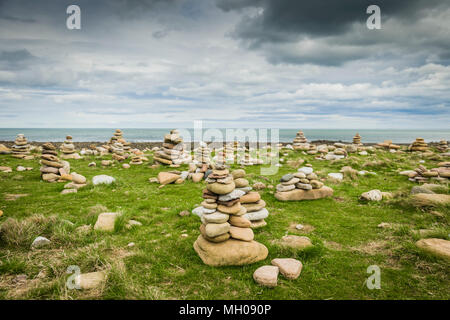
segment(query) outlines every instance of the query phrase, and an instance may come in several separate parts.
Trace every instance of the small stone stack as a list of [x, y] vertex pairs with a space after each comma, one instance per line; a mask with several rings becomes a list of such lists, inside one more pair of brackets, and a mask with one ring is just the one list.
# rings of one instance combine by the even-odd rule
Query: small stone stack
[[122, 130], [118, 129], [116, 129], [114, 135], [114, 136], [116, 139], [116, 141], [122, 145], [122, 148], [125, 153], [129, 152], [131, 148], [131, 143], [126, 141], [123, 137], [123, 133]]
[[130, 163], [132, 165], [139, 165], [143, 164], [143, 161], [141, 156], [139, 155], [134, 155], [136, 156], [132, 156]]
[[423, 138], [416, 138], [416, 139], [412, 144], [408, 146], [408, 151], [416, 151], [423, 152], [428, 151], [428, 146], [426, 142], [425, 142]]
[[56, 182], [62, 180], [71, 180], [70, 174], [70, 164], [66, 161], [62, 161], [58, 158], [56, 148], [53, 144], [49, 143], [45, 143], [42, 147], [43, 149], [40, 162], [41, 166], [40, 170], [42, 179], [49, 182]]
[[154, 156], [154, 160], [158, 163], [168, 165], [179, 165], [183, 163], [189, 163], [191, 160], [191, 156], [184, 152], [184, 146], [182, 138], [179, 134], [178, 130], [171, 130], [170, 133], [164, 136], [164, 142], [161, 149], [155, 152]]
[[278, 200], [285, 201], [313, 200], [331, 196], [334, 190], [326, 186], [321, 182], [311, 167], [302, 167], [295, 173], [291, 174], [287, 174], [281, 177], [280, 182], [276, 187], [277, 191], [275, 196]]
[[310, 145], [307, 140], [302, 131], [301, 130], [297, 132], [296, 136], [293, 141], [293, 146], [294, 150], [308, 151], [310, 149]]
[[66, 135], [66, 139], [62, 145], [61, 144], [60, 150], [63, 154], [61, 156], [62, 159], [81, 159], [81, 156], [77, 153], [76, 152], [75, 147], [72, 141], [72, 136], [68, 135], [67, 137]]
[[12, 153], [12, 157], [17, 158], [24, 158], [28, 155], [30, 154], [30, 146], [28, 143], [27, 138], [23, 135], [25, 134], [18, 134], [15, 140], [15, 142], [11, 149]]
[[381, 143], [377, 143], [377, 146], [388, 150], [391, 151], [395, 151], [401, 148], [399, 145], [396, 145], [392, 143], [392, 140], [385, 140], [385, 141]]
[[438, 143], [440, 144], [436, 147], [439, 152], [443, 153], [447, 152], [448, 148], [448, 145], [446, 140], [442, 140]]
[[265, 207], [266, 205], [265, 201], [261, 199], [260, 193], [253, 191], [251, 186], [250, 188], [248, 180], [244, 178], [246, 174], [243, 169], [237, 169], [231, 173], [233, 177], [235, 182], [236, 188], [244, 192], [245, 193], [240, 199], [241, 204], [246, 208], [247, 213], [243, 217], [249, 220], [251, 223], [250, 227], [253, 229], [262, 227], [268, 224], [263, 220], [268, 217], [269, 213]]
[[436, 181], [445, 183], [449, 181], [450, 175], [450, 162], [440, 162], [437, 168], [427, 169], [424, 165], [419, 165], [417, 169], [404, 171], [400, 172], [401, 176], [402, 175], [408, 176], [409, 180], [413, 182], [425, 183], [431, 180], [435, 180]]
[[200, 215], [202, 223], [200, 230], [201, 234], [194, 243], [194, 248], [204, 263], [212, 266], [239, 265], [250, 264], [267, 258], [268, 251], [265, 246], [253, 240], [254, 236], [250, 221], [242, 216], [247, 213], [245, 206], [241, 205], [240, 198], [244, 193], [243, 191], [236, 189], [235, 181], [226, 166], [219, 164], [215, 168], [208, 176], [206, 180], [207, 184], [206, 188], [203, 192], [203, 198], [202, 207], [196, 208], [193, 212]]
[[361, 140], [361, 135], [360, 137], [359, 133], [355, 133], [357, 134], [353, 137], [353, 144], [358, 145], [362, 145]]
[[199, 147], [195, 150], [194, 155], [194, 159], [196, 162], [197, 167], [202, 168], [206, 167], [207, 169], [210, 165], [211, 161], [210, 156], [211, 152], [206, 143], [204, 142], [199, 142]]

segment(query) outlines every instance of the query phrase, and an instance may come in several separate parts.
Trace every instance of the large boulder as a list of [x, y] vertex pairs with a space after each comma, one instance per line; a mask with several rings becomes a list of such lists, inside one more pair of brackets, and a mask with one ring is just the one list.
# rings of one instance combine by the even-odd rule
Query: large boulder
[[416, 242], [416, 246], [428, 252], [446, 259], [450, 260], [450, 241], [448, 240], [441, 239], [435, 238], [430, 238], [428, 239], [422, 239]]
[[218, 243], [213, 243], [205, 240], [201, 234], [194, 243], [194, 248], [197, 253], [205, 264], [212, 266], [234, 266], [250, 264], [263, 260], [268, 256], [268, 249], [262, 244], [255, 241], [243, 241], [231, 239]]
[[310, 200], [314, 200], [332, 196], [333, 194], [333, 189], [324, 185], [322, 188], [318, 189], [307, 190], [297, 189], [285, 192], [277, 192], [275, 195], [276, 198], [281, 201], [291, 201]]

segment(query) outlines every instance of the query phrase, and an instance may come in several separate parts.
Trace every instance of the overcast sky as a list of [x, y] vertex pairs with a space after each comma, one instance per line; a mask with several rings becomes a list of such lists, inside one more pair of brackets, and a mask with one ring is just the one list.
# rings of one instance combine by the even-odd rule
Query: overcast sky
[[[350, 128], [450, 128], [450, 1], [420, 0], [347, 0], [343, 1], [239, 0], [68, 1], [0, 0], [0, 127], [119, 127], [124, 128], [191, 127], [194, 120], [203, 120], [206, 127]], [[66, 7], [76, 3], [81, 9], [81, 30], [68, 30], [66, 26]], [[382, 30], [368, 30], [366, 7], [376, 3], [381, 9]]]

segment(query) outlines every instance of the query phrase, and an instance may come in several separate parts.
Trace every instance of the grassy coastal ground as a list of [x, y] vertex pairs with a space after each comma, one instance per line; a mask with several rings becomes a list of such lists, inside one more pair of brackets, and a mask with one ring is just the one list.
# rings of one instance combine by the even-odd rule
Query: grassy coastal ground
[[[87, 157], [82, 160], [69, 160], [73, 170], [91, 180], [94, 175], [105, 174], [115, 177], [117, 181], [111, 186], [95, 186], [91, 184], [74, 194], [60, 195], [64, 183], [47, 183], [40, 180], [38, 159], [25, 161], [12, 158], [8, 155], [0, 155], [0, 165], [13, 167], [13, 173], [0, 173], [0, 209], [4, 212], [0, 220], [2, 231], [0, 238], [0, 299], [450, 299], [450, 262], [430, 255], [416, 248], [415, 242], [422, 237], [434, 237], [447, 239], [450, 232], [448, 221], [449, 207], [419, 208], [410, 201], [409, 192], [414, 184], [398, 174], [398, 170], [415, 169], [422, 158], [418, 155], [408, 153], [396, 154], [380, 151], [368, 156], [353, 156], [334, 162], [314, 160], [314, 156], [291, 151], [275, 176], [262, 177], [258, 166], [244, 168], [251, 183], [259, 181], [276, 186], [281, 175], [298, 170], [294, 164], [288, 165], [289, 160], [305, 159], [322, 178], [348, 164], [358, 170], [375, 171], [377, 175], [347, 177], [340, 183], [325, 181], [335, 192], [332, 198], [311, 201], [283, 202], [275, 200], [273, 188], [260, 191], [270, 213], [266, 227], [255, 230], [255, 239], [268, 247], [269, 255], [265, 261], [242, 267], [211, 267], [202, 263], [192, 246], [199, 233], [200, 219], [194, 215], [179, 217], [179, 212], [192, 209], [202, 201], [201, 194], [204, 184], [188, 181], [180, 185], [169, 185], [160, 189], [158, 184], [149, 183], [148, 179], [170, 169], [166, 167], [152, 168], [147, 164], [124, 169], [118, 163], [112, 167], [100, 167], [101, 158]], [[278, 287], [270, 289], [259, 286], [251, 279], [254, 270], [276, 258], [298, 258], [303, 264], [303, 270], [298, 280], [286, 280], [280, 276]], [[77, 264], [83, 273], [107, 269], [108, 277], [103, 288], [92, 290], [71, 290], [66, 287], [67, 267]], [[113, 233], [92, 231], [83, 234], [75, 230], [79, 227], [88, 224], [93, 225], [100, 212], [123, 212]], [[286, 234], [307, 235], [312, 241], [315, 247], [300, 251], [280, 247], [276, 241]], [[372, 189], [394, 192], [395, 198], [374, 203], [363, 203], [358, 200], [359, 194]], [[364, 281], [370, 276], [366, 271], [370, 265], [378, 265], [381, 270], [381, 290], [368, 290]], [[46, 236], [52, 243], [43, 249], [31, 250], [30, 245], [36, 236]], [[130, 219], [141, 221], [142, 226], [126, 229], [125, 224]], [[16, 172], [17, 165], [34, 168], [30, 171]], [[433, 167], [439, 160], [425, 160], [425, 167]], [[383, 222], [390, 223], [390, 228], [376, 227]], [[301, 231], [294, 229], [299, 222], [306, 227]], [[97, 167], [88, 167], [88, 162], [97, 161]]]

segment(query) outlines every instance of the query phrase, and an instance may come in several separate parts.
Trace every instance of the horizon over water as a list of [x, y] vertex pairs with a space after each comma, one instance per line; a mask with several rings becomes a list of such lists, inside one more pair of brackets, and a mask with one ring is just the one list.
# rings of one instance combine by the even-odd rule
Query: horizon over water
[[[302, 130], [309, 141], [320, 140], [325, 140], [351, 142], [354, 136], [357, 132], [361, 135], [363, 143], [374, 143], [381, 142], [385, 140], [391, 140], [395, 143], [411, 143], [418, 137], [424, 138], [426, 142], [438, 142], [441, 140], [450, 140], [450, 129], [421, 129], [417, 130], [401, 129], [279, 129], [279, 142], [291, 142], [295, 136], [297, 131]], [[65, 140], [66, 135], [71, 135], [74, 142], [102, 142], [109, 141], [113, 134], [116, 128], [0, 128], [0, 141], [13, 141], [18, 133], [23, 133], [30, 142], [61, 142]], [[161, 142], [165, 134], [169, 133], [172, 128], [121, 128], [125, 139], [131, 142]], [[203, 128], [203, 132], [209, 129], [219, 129], [225, 138], [225, 130], [252, 130], [252, 128], [247, 129], [231, 128]], [[194, 128], [180, 128], [177, 129], [184, 129], [189, 131], [193, 137]], [[271, 128], [265, 128], [268, 138], [270, 139]], [[254, 129], [258, 134], [260, 129]]]

